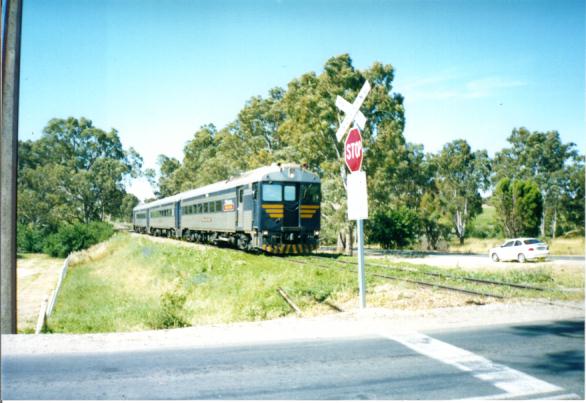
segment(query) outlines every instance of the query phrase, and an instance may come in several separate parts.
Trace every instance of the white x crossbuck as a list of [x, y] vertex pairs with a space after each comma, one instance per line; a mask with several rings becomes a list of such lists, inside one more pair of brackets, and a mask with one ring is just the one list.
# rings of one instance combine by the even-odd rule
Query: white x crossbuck
[[366, 120], [365, 116], [359, 110], [369, 92], [371, 87], [367, 80], [364, 84], [353, 103], [347, 102], [344, 98], [337, 96], [335, 105], [346, 114], [336, 133], [337, 142], [339, 142], [343, 139], [344, 135], [354, 120], [361, 130], [363, 130], [365, 126]]

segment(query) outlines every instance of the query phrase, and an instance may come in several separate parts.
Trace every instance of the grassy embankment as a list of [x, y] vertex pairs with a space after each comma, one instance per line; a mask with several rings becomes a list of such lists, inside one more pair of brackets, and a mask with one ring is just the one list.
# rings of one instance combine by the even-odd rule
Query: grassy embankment
[[275, 290], [281, 286], [305, 312], [333, 311], [329, 307], [316, 301], [331, 301], [342, 302], [351, 298], [358, 291], [354, 273], [312, 268], [302, 268], [284, 259], [244, 253], [235, 250], [214, 248], [203, 249], [185, 242], [162, 243], [143, 237], [117, 234], [96, 254], [90, 250], [86, 259], [71, 266], [49, 324], [50, 329], [57, 332], [93, 332], [126, 331], [172, 327], [186, 325], [269, 319], [291, 314], [291, 309]]
[[[203, 248], [189, 243], [122, 234], [117, 234], [109, 241], [92, 249], [71, 265], [49, 326], [54, 332], [102, 332], [143, 330], [201, 324], [270, 319], [293, 314], [292, 310], [275, 290], [280, 286], [286, 291], [306, 315], [334, 312], [327, 302], [345, 310], [357, 307], [357, 288], [356, 273], [346, 270], [334, 270], [345, 266], [337, 264], [347, 257], [333, 257], [329, 260], [315, 257], [307, 259], [309, 264], [299, 264], [300, 257], [283, 258], [249, 254], [229, 249]], [[466, 295], [367, 276], [367, 302], [369, 306], [408, 309], [440, 307], [491, 302], [485, 298]], [[584, 277], [573, 273], [565, 279], [563, 274], [546, 266], [537, 270], [499, 270], [480, 274], [484, 277], [503, 281], [513, 281], [550, 287], [583, 288]], [[547, 294], [510, 289], [503, 293], [511, 298], [567, 298], [554, 293]], [[400, 264], [400, 267], [410, 267], [414, 270], [439, 270], [456, 274], [461, 273], [456, 269], [452, 270], [421, 266]], [[458, 281], [435, 279], [431, 282], [442, 282], [458, 286]], [[420, 273], [415, 273], [415, 278], [430, 280]], [[573, 294], [568, 298], [583, 298], [583, 293]], [[368, 273], [379, 272], [378, 268], [368, 268]], [[488, 286], [473, 289], [492, 289]]]

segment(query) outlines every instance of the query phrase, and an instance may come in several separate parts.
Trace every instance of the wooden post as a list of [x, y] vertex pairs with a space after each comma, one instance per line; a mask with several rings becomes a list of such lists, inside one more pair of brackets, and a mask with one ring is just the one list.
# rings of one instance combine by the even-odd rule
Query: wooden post
[[302, 313], [298, 306], [294, 303], [283, 289], [279, 287], [276, 291], [281, 295], [291, 308], [295, 311], [298, 316], [302, 316]]
[[16, 240], [16, 184], [17, 162], [19, 99], [20, 41], [21, 36], [22, 0], [7, 0], [2, 2], [2, 75], [1, 79], [2, 85], [0, 156], [0, 304], [0, 334], [13, 334], [17, 333]]

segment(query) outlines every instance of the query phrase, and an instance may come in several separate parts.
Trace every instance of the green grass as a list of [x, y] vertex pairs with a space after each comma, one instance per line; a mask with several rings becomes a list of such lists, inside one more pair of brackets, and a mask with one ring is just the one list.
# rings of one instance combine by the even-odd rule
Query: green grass
[[[358, 284], [355, 264], [349, 267], [340, 263], [349, 260], [355, 263], [356, 259], [333, 255], [329, 258], [319, 257], [280, 257], [251, 254], [229, 249], [210, 248], [202, 249], [186, 242], [160, 243], [148, 237], [140, 237], [119, 233], [105, 244], [88, 253], [84, 260], [70, 267], [53, 314], [49, 321], [49, 330], [55, 332], [83, 333], [92, 332], [114, 332], [169, 328], [193, 325], [263, 320], [295, 314], [275, 289], [282, 287], [307, 316], [334, 312], [330, 304], [346, 309], [357, 307]], [[470, 284], [459, 280], [426, 276], [422, 271], [432, 271], [526, 284], [538, 285], [547, 288], [584, 288], [584, 272], [565, 271], [546, 266], [530, 270], [518, 269], [499, 270], [489, 269], [472, 273], [457, 268], [447, 269], [406, 263], [396, 264], [384, 262], [392, 267], [411, 269], [413, 274], [395, 270], [391, 275], [505, 295], [509, 298], [583, 299], [584, 293], [543, 292]], [[419, 309], [487, 302], [481, 297], [472, 297], [435, 288], [426, 288], [400, 281], [388, 281], [367, 274], [367, 305], [404, 309]], [[385, 273], [384, 269], [368, 266], [367, 273]]]
[[213, 248], [199, 250], [186, 243], [182, 245], [156, 243], [145, 237], [132, 237], [126, 234], [117, 234], [108, 243], [108, 253], [93, 261], [89, 260], [71, 267], [66, 278], [53, 314], [49, 321], [51, 331], [77, 333], [127, 331], [173, 327], [188, 325], [271, 319], [291, 314], [292, 310], [276, 291], [278, 287], [283, 288], [305, 312], [323, 309], [324, 300], [339, 302], [354, 297], [358, 290], [354, 273], [307, 267], [293, 263], [284, 258], [249, 254], [233, 250]]
[[[391, 275], [397, 277], [466, 289], [472, 291], [489, 293], [503, 296], [507, 298], [514, 298], [565, 300], [584, 300], [584, 273], [582, 269], [570, 268], [557, 268], [549, 264], [545, 264], [527, 269], [523, 267], [504, 269], [485, 268], [481, 270], [477, 269], [472, 272], [457, 268], [440, 268], [423, 264], [401, 263], [384, 262], [379, 259], [367, 259], [367, 273], [375, 273]], [[464, 277], [543, 288], [545, 291], [479, 283], [473, 283], [453, 277]], [[339, 261], [348, 261], [355, 262], [355, 259], [344, 258]], [[434, 276], [425, 274], [431, 272], [445, 276]], [[381, 265], [385, 266], [391, 270], [384, 269]], [[575, 292], [567, 292], [568, 288]]]

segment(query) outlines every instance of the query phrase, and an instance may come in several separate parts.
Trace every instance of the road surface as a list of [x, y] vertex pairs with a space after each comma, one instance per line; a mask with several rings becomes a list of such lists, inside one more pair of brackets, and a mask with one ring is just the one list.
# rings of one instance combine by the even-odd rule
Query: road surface
[[310, 340], [277, 341], [224, 346], [155, 348], [132, 351], [110, 351], [98, 353], [9, 354], [2, 357], [2, 399], [305, 399], [375, 399], [398, 400], [424, 399], [431, 400], [485, 398], [491, 399], [536, 398], [561, 399], [582, 399], [584, 395], [584, 320], [578, 319], [560, 321], [445, 330], [399, 332], [384, 327], [360, 336]]

